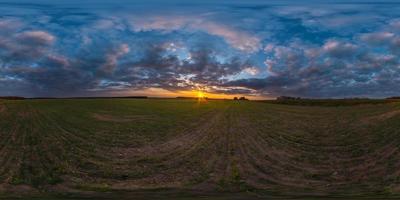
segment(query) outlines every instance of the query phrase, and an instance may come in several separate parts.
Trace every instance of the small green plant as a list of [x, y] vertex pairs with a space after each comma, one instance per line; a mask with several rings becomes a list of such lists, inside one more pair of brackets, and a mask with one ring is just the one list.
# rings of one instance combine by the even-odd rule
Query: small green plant
[[11, 179], [10, 184], [17, 185], [26, 183], [24, 181], [24, 180], [19, 177], [15, 176], [14, 175]]

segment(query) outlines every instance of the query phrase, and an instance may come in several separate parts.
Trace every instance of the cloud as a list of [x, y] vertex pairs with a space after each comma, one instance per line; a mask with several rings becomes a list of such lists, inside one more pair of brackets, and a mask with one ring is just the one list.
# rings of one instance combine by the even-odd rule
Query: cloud
[[400, 31], [400, 19], [394, 19], [396, 20], [392, 20], [390, 23], [391, 28], [392, 28], [396, 31]]
[[[191, 56], [191, 60], [181, 60], [176, 54], [171, 54], [163, 41], [162, 43], [153, 43], [146, 46], [142, 46], [142, 55], [137, 59], [124, 58], [123, 62], [120, 62], [122, 57], [128, 54], [131, 50], [127, 44], [120, 44], [103, 53], [95, 54], [91, 52], [91, 57], [87, 57], [85, 51], [79, 53], [82, 54], [71, 58], [62, 55], [50, 54], [36, 61], [36, 67], [28, 66], [23, 62], [0, 70], [0, 75], [4, 74], [23, 80], [23, 84], [19, 84], [20, 90], [29, 91], [34, 94], [44, 96], [52, 95], [67, 96], [94, 94], [102, 94], [113, 91], [142, 90], [150, 88], [160, 88], [171, 91], [176, 91], [200, 89], [207, 91], [218, 91], [213, 87], [224, 82], [223, 77], [231, 75], [237, 74], [248, 68], [250, 64], [247, 60], [243, 60], [236, 57], [227, 58], [223, 61], [217, 58], [218, 53], [211, 47], [194, 48], [189, 50]], [[225, 93], [229, 93], [250, 90], [243, 88], [240, 90], [236, 88], [220, 88], [218, 90]]]
[[134, 31], [154, 31], [154, 30], [167, 32], [172, 31], [204, 31], [211, 35], [222, 37], [228, 43], [239, 50], [251, 53], [259, 50], [261, 46], [261, 40], [257, 37], [243, 31], [234, 29], [226, 25], [210, 21], [205, 19], [188, 16], [148, 16], [146, 17], [136, 18], [132, 18], [132, 25]]
[[17, 42], [31, 45], [45, 46], [49, 46], [54, 42], [55, 38], [54, 36], [44, 31], [26, 31], [16, 35], [16, 40]]
[[394, 37], [390, 42], [389, 47], [392, 51], [393, 52], [397, 54], [398, 55], [400, 55], [400, 36], [396, 36], [398, 37]]
[[260, 70], [256, 67], [247, 67], [249, 68], [245, 68], [243, 71], [249, 74], [254, 76], [260, 73]]
[[272, 52], [275, 47], [273, 46], [275, 45], [269, 44], [264, 47], [264, 52], [268, 53]]
[[223, 25], [212, 23], [206, 23], [200, 26], [199, 27], [199, 28], [207, 30], [209, 33], [218, 36], [222, 37], [229, 43], [234, 47], [239, 49], [240, 50], [248, 52], [255, 52], [259, 50], [260, 48], [260, 39], [254, 36], [252, 36], [246, 33], [241, 31], [237, 31]]
[[105, 30], [112, 29], [116, 30], [123, 31], [127, 28], [126, 27], [121, 21], [119, 18], [112, 18], [108, 19], [100, 19], [95, 22], [94, 21], [93, 28], [101, 30]]
[[69, 59], [65, 57], [60, 55], [50, 54], [44, 59], [44, 66], [57, 67], [58, 67], [62, 68], [67, 69], [72, 67]]
[[5, 34], [9, 34], [7, 33], [13, 32], [19, 29], [23, 24], [20, 20], [13, 18], [5, 18], [1, 19], [0, 17], [0, 35]]
[[361, 35], [361, 40], [368, 43], [368, 44], [375, 45], [382, 45], [382, 44], [390, 42], [390, 41], [395, 35], [394, 33], [388, 32], [378, 32], [374, 33], [369, 33]]
[[244, 79], [234, 80], [224, 84], [224, 86], [234, 86], [247, 88], [255, 90], [260, 90], [265, 88], [268, 86], [268, 82], [267, 79], [255, 78], [250, 78], [248, 79]]
[[328, 54], [335, 57], [339, 58], [344, 57], [353, 56], [354, 54], [357, 50], [357, 46], [353, 44], [345, 42], [343, 42], [335, 40], [329, 40], [323, 45], [322, 50]]
[[[263, 94], [272, 96], [287, 95], [307, 97], [341, 97], [364, 96], [381, 97], [395, 95], [400, 92], [396, 85], [400, 84], [400, 60], [398, 56], [394, 54], [399, 40], [397, 35], [380, 32], [372, 32], [374, 33], [363, 34], [357, 41], [349, 42], [336, 39], [331, 39], [319, 46], [299, 42], [295, 41], [287, 46], [271, 45], [265, 48], [269, 56], [264, 62], [269, 72], [269, 76], [262, 78], [253, 78], [234, 80], [224, 83], [224, 86], [231, 87], [241, 87], [251, 89]], [[382, 51], [382, 49], [388, 49], [389, 51]], [[379, 47], [377, 51], [375, 47]]]
[[146, 49], [145, 54], [140, 60], [128, 63], [123, 66], [115, 73], [117, 77], [120, 77], [120, 80], [144, 87], [157, 87], [169, 90], [178, 90], [197, 89], [202, 88], [206, 90], [211, 88], [211, 86], [220, 84], [223, 81], [222, 78], [227, 76], [237, 74], [246, 68], [249, 64], [246, 60], [242, 60], [236, 57], [230, 58], [222, 62], [218, 60], [216, 56], [218, 54], [211, 48], [205, 48], [207, 47], [192, 49], [190, 50], [191, 60], [181, 60], [175, 55], [167, 54], [168, 47], [163, 44], [153, 44]]
[[51, 35], [51, 34], [44, 31], [24, 31], [26, 32], [16, 33], [11, 34], [8, 36], [0, 36], [0, 57], [3, 62], [6, 63], [23, 62], [31, 60], [40, 58], [41, 56], [45, 55], [48, 50], [53, 44], [55, 40], [55, 36]]
[[117, 66], [118, 59], [124, 55], [130, 52], [130, 49], [128, 45], [126, 44], [122, 44], [117, 48], [115, 49], [106, 55], [106, 62], [100, 67], [100, 71], [107, 73], [111, 73]]

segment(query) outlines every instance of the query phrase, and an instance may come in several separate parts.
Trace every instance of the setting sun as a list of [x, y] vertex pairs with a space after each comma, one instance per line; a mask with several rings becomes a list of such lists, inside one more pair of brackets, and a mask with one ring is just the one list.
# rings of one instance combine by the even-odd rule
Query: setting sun
[[199, 91], [197, 93], [197, 97], [200, 98], [204, 98], [205, 96], [203, 92]]

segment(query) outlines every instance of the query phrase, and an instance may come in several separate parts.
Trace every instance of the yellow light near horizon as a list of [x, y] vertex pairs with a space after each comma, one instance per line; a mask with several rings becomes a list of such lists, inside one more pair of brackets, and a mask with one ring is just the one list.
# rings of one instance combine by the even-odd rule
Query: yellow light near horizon
[[[167, 98], [186, 97], [192, 97], [198, 98], [198, 94], [201, 89], [176, 91], [172, 92], [164, 89], [158, 88], [148, 88], [150, 89], [146, 89], [138, 91], [127, 91], [129, 92], [123, 91], [125, 92], [114, 91], [111, 93], [115, 96], [139, 96], [158, 97], [162, 98], [167, 97]], [[213, 99], [232, 99], [236, 96], [237, 97], [243, 95], [241, 94], [231, 94], [202, 92], [204, 97], [202, 99], [208, 98]], [[252, 100], [261, 100], [272, 99], [271, 97], [265, 96], [249, 96], [248, 98]]]
[[197, 97], [200, 98], [204, 98], [205, 96], [203, 92], [199, 91], [197, 93]]

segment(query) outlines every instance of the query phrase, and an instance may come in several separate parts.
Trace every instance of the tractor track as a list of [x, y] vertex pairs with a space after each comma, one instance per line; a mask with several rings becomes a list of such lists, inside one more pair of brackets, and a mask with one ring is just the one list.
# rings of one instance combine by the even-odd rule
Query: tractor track
[[[25, 184], [37, 188], [78, 187], [106, 184], [108, 188], [118, 190], [127, 190], [169, 188], [191, 189], [205, 191], [272, 191], [284, 194], [317, 194], [348, 193], [363, 194], [372, 191], [383, 191], [399, 188], [400, 180], [400, 132], [398, 110], [375, 111], [373, 106], [359, 108], [361, 114], [355, 116], [350, 112], [333, 108], [313, 108], [309, 110], [303, 107], [293, 106], [268, 105], [260, 108], [251, 103], [227, 102], [208, 112], [203, 113], [197, 120], [175, 130], [176, 134], [165, 140], [156, 140], [140, 145], [133, 140], [135, 132], [125, 133], [115, 138], [109, 135], [110, 131], [95, 131], [75, 126], [73, 122], [62, 118], [61, 114], [53, 114], [30, 105], [20, 108], [15, 105], [0, 105], [0, 118], [8, 120], [0, 120], [0, 137], [0, 185], [11, 185]], [[130, 121], [126, 120], [121, 123], [142, 123], [141, 120]], [[115, 121], [110, 121], [114, 127], [121, 126]], [[370, 114], [366, 117], [361, 117], [364, 112]], [[97, 123], [107, 123], [102, 119]]]

